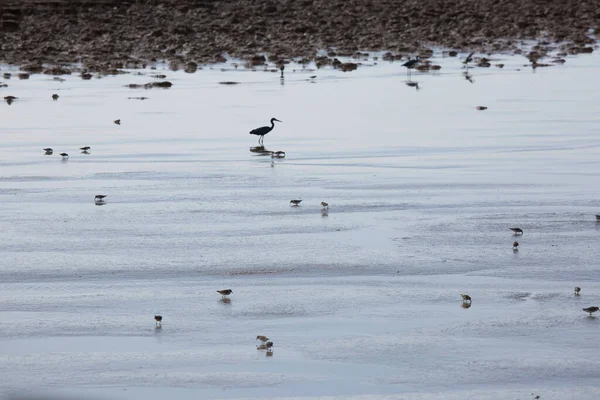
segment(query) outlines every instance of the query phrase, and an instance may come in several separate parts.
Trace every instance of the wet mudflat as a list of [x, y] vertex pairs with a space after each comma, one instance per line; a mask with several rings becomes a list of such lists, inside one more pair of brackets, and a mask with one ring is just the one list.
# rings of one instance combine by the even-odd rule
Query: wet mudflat
[[[599, 358], [592, 356], [600, 322], [580, 309], [600, 303], [598, 276], [600, 192], [598, 181], [600, 146], [597, 106], [600, 96], [593, 86], [598, 58], [595, 54], [568, 58], [566, 64], [532, 71], [523, 57], [499, 57], [505, 68], [471, 68], [472, 83], [465, 78], [458, 58], [436, 58], [442, 69], [434, 73], [411, 73], [420, 90], [406, 84], [406, 72], [396, 63], [381, 63], [346, 74], [332, 69], [310, 71], [288, 65], [283, 85], [277, 74], [206, 67], [194, 74], [161, 70], [174, 85], [170, 89], [132, 90], [124, 85], [150, 82], [153, 71], [83, 81], [74, 75], [61, 82], [36, 74], [28, 80], [9, 79], [3, 93], [19, 97], [12, 105], [2, 104], [0, 198], [0, 319], [0, 392], [7, 395], [24, 391], [117, 398], [265, 398], [334, 396], [361, 399], [414, 398], [418, 399], [597, 398]], [[259, 147], [250, 130], [268, 123], [272, 117], [282, 120]], [[275, 342], [271, 358], [256, 349], [256, 335], [268, 335]], [[223, 301], [216, 289], [233, 288], [229, 301]], [[460, 293], [471, 294], [472, 306], [463, 309]], [[272, 159], [268, 151], [286, 151], [284, 159]], [[96, 194], [107, 194], [104, 205], [93, 204]], [[522, 227], [524, 234], [515, 238], [508, 227]], [[163, 315], [162, 329], [156, 329], [153, 315]], [[290, 199], [303, 199], [299, 207], [290, 207]], [[573, 296], [574, 286], [582, 287], [581, 296]], [[45, 147], [53, 147], [54, 155], [43, 155]], [[89, 154], [79, 153], [82, 146], [91, 146]], [[237, 81], [239, 85], [218, 85], [223, 81]]]

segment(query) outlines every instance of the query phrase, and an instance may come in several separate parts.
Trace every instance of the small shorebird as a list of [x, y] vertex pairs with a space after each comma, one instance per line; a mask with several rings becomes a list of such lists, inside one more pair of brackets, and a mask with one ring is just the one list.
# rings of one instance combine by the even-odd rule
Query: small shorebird
[[115, 124], [120, 125], [121, 124], [121, 120], [119, 119], [118, 119], [114, 121]]
[[51, 148], [45, 148], [43, 149], [46, 155], [52, 155], [53, 153], [53, 149]]
[[514, 235], [520, 234], [522, 235], [523, 234], [523, 230], [520, 228], [508, 228], [516, 234]]
[[591, 317], [593, 313], [599, 311], [600, 309], [599, 307], [595, 306], [592, 307], [584, 308], [583, 311], [588, 312]]
[[66, 153], [60, 153], [59, 155], [63, 157], [63, 159], [66, 159], [70, 156]]
[[107, 197], [107, 195], [96, 195], [94, 199], [95, 202], [102, 202], [105, 200], [103, 199]]
[[321, 204], [321, 205], [324, 209], [328, 209], [329, 208], [329, 204], [326, 202], [322, 201]]
[[480, 111], [486, 110], [489, 108], [485, 106], [477, 106], [476, 109]]
[[467, 294], [461, 294], [461, 296], [464, 302], [470, 302], [472, 301], [471, 297]]
[[260, 340], [263, 343], [267, 342], [268, 340], [269, 342], [269, 338], [265, 336], [261, 335], [258, 335], [256, 338], [256, 340]]
[[52, 97], [52, 99], [56, 101], [59, 97], [59, 95], [55, 94], [53, 94]]
[[468, 65], [473, 59], [474, 52], [471, 52], [464, 61], [462, 61], [466, 68], [469, 68]]
[[516, 240], [513, 244], [513, 251], [518, 251], [518, 248], [519, 244]]
[[303, 201], [301, 200], [290, 200], [290, 204], [293, 206], [297, 206]]
[[407, 68], [407, 74], [410, 74], [410, 70], [416, 66], [420, 61], [420, 57], [418, 56], [414, 59], [410, 59], [401, 66]]
[[[271, 351], [272, 346], [273, 348], [273, 342], [271, 341], [267, 341], [265, 345], [267, 349], [267, 351]], [[596, 308], [597, 310], [597, 307]]]
[[14, 102], [17, 98], [18, 99], [17, 97], [13, 96], [5, 96], [4, 99], [7, 103], [7, 104], [11, 105], [13, 101]]
[[78, 149], [80, 149], [80, 150], [84, 151], [88, 151], [92, 148], [89, 146], [85, 146]]
[[234, 292], [230, 289], [225, 289], [216, 291], [224, 297], [228, 296]]
[[154, 318], [156, 322], [156, 326], [161, 326], [162, 318], [163, 317], [159, 315], [155, 315]]
[[575, 287], [574, 290], [574, 294], [575, 296], [579, 296], [580, 294], [580, 289], [581, 291], [580, 287]]

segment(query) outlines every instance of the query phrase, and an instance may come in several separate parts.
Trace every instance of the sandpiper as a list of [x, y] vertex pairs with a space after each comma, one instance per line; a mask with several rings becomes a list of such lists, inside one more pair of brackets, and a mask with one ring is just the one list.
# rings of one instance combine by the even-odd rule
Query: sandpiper
[[320, 203], [321, 205], [324, 209], [328, 209], [329, 208], [329, 204], [326, 202], [323, 201]]
[[293, 206], [297, 206], [303, 201], [301, 200], [290, 200], [290, 204]]
[[489, 108], [485, 106], [477, 106], [476, 109], [480, 111], [486, 110]]
[[59, 97], [59, 95], [55, 94], [53, 94], [52, 97], [52, 99], [56, 101]]
[[162, 318], [163, 317], [159, 315], [155, 315], [154, 318], [156, 322], [157, 327], [158, 326], [161, 326]]
[[[267, 351], [271, 351], [272, 346], [273, 348], [273, 342], [271, 341], [267, 341], [265, 345], [267, 349]], [[596, 312], [598, 308], [596, 306]]]
[[593, 313], [599, 311], [600, 309], [599, 307], [595, 306], [592, 307], [584, 308], [583, 311], [588, 312], [591, 317]]
[[574, 290], [574, 294], [575, 296], [579, 296], [580, 294], [580, 289], [581, 291], [580, 287], [575, 287]]
[[52, 155], [53, 153], [53, 149], [51, 148], [45, 148], [43, 149], [46, 155]]
[[14, 102], [17, 98], [18, 99], [17, 97], [13, 96], [5, 96], [4, 99], [7, 103], [7, 104], [11, 105], [13, 101]]
[[223, 297], [228, 296], [234, 292], [230, 289], [225, 289], [223, 290], [218, 290], [217, 292], [223, 296]]
[[516, 234], [514, 235], [520, 234], [522, 235], [523, 234], [523, 230], [520, 228], [508, 228]]
[[95, 202], [102, 202], [105, 200], [103, 199], [107, 197], [107, 195], [96, 195], [94, 199]]
[[513, 251], [518, 251], [518, 248], [519, 244], [516, 240], [513, 244]]
[[60, 153], [59, 155], [63, 157], [63, 159], [66, 159], [70, 156], [66, 153]]
[[267, 337], [262, 335], [258, 335], [256, 338], [256, 340], [259, 340], [264, 343], [268, 341], [270, 339]]
[[80, 149], [80, 150], [84, 151], [88, 151], [92, 148], [89, 146], [85, 146], [78, 149]]
[[464, 302], [470, 302], [472, 301], [471, 297], [467, 294], [461, 294], [461, 296]]
[[120, 125], [121, 124], [121, 120], [119, 119], [118, 119], [114, 121], [115, 124]]

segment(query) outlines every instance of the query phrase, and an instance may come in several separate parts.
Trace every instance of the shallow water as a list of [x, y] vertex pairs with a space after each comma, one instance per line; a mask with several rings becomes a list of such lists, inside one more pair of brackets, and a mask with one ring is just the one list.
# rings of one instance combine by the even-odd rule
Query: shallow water
[[[61, 83], [37, 74], [29, 80], [9, 79], [2, 93], [20, 98], [11, 105], [2, 104], [0, 179], [0, 320], [0, 393], [40, 392], [104, 398], [243, 398], [330, 397], [361, 399], [497, 399], [516, 398], [597, 399], [600, 361], [588, 344], [596, 341], [600, 319], [584, 314], [580, 308], [600, 304], [598, 269], [600, 226], [593, 215], [600, 212], [599, 92], [595, 89], [597, 54], [567, 58], [567, 64], [531, 71], [523, 57], [501, 57], [505, 68], [471, 68], [473, 84], [464, 78], [458, 58], [436, 58], [443, 68], [434, 74], [412, 73], [421, 90], [406, 85], [407, 75], [398, 63], [379, 62], [350, 73], [287, 67], [284, 85], [275, 73], [206, 67], [194, 74], [161, 70], [175, 86], [167, 90], [131, 90], [125, 84], [150, 82], [153, 71], [85, 81], [73, 75]], [[273, 117], [284, 121], [264, 138], [266, 150], [285, 150], [287, 158], [274, 160], [255, 150], [257, 138], [247, 133]], [[268, 335], [275, 343], [272, 358], [255, 348], [256, 334]], [[223, 302], [215, 290], [233, 287], [231, 302]], [[471, 308], [461, 308], [460, 292], [473, 296]], [[108, 194], [104, 206], [93, 205], [95, 194]], [[154, 314], [164, 315], [163, 329], [155, 329]], [[526, 233], [515, 238], [508, 227], [520, 226]], [[288, 205], [293, 198], [304, 199], [299, 208]], [[91, 154], [79, 154], [81, 146], [92, 146]], [[44, 156], [43, 147], [54, 147], [53, 156]], [[582, 296], [572, 296], [575, 286], [582, 286]], [[218, 85], [219, 81], [239, 81], [240, 85]], [[520, 242], [518, 253], [511, 250], [514, 239]], [[69, 152], [68, 162], [56, 154]], [[320, 201], [331, 204], [325, 213]]]

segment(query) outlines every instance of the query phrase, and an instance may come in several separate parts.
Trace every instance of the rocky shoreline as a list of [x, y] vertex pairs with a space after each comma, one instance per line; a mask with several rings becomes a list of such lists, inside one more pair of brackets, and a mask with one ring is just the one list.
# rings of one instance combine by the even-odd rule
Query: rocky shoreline
[[[433, 47], [482, 53], [516, 52], [522, 47], [521, 40], [536, 40], [538, 45], [535, 49], [541, 58], [552, 49], [571, 54], [593, 51], [600, 24], [600, 0], [459, 0], [451, 2], [440, 0], [144, 0], [4, 0], [0, 6], [0, 62], [23, 66], [26, 72], [68, 73], [70, 69], [63, 67], [78, 62], [88, 72], [108, 71], [124, 67], [135, 68], [162, 61], [194, 71], [198, 64], [222, 63], [227, 56], [247, 60], [249, 66], [293, 60], [317, 61], [318, 66], [332, 63], [335, 56], [361, 56], [360, 51], [390, 51], [392, 59], [402, 59], [415, 54], [429, 55]], [[327, 50], [329, 57], [318, 58], [318, 50]]]

